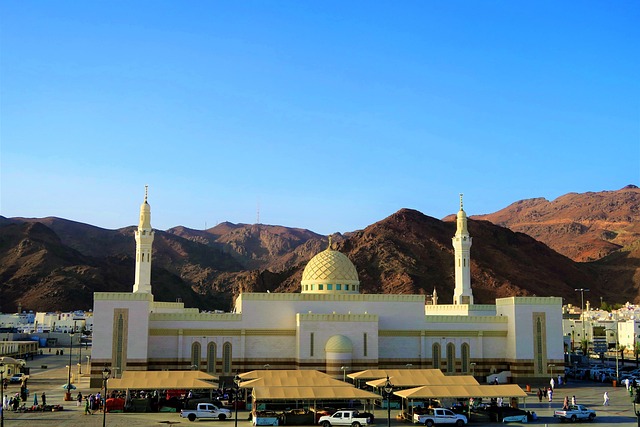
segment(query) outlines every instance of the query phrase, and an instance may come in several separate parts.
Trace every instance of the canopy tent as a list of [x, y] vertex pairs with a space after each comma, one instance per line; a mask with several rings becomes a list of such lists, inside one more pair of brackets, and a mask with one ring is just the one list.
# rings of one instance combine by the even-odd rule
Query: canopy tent
[[303, 377], [273, 376], [269, 378], [259, 378], [241, 382], [240, 385], [241, 388], [266, 387], [301, 387], [305, 386], [324, 387], [353, 387], [353, 385], [339, 380], [334, 379], [328, 376], [309, 376]]
[[483, 397], [487, 398], [510, 397], [527, 397], [527, 393], [519, 386], [515, 384], [507, 384], [505, 385], [452, 385], [430, 386], [425, 386], [396, 391], [394, 394], [406, 399], [424, 399], [447, 398], [460, 398]]
[[187, 389], [214, 389], [218, 387], [207, 381], [215, 381], [218, 377], [199, 371], [125, 371], [121, 378], [113, 379], [109, 379], [108, 384], [110, 389], [150, 390]]
[[[458, 385], [477, 385], [479, 384], [475, 378], [471, 376], [456, 376], [418, 375], [412, 376], [404, 374], [391, 376], [388, 378], [395, 388], [403, 388], [423, 386], [435, 386]], [[384, 387], [387, 378], [381, 378], [376, 380], [368, 381], [366, 384], [373, 387], [379, 388]]]
[[329, 378], [334, 379], [329, 375], [316, 370], [255, 370], [239, 374], [240, 378], [244, 381], [261, 378], [265, 379], [280, 378]]
[[350, 386], [344, 387], [315, 387], [311, 386], [297, 387], [272, 387], [261, 386], [253, 388], [253, 397], [255, 401], [270, 400], [326, 400], [377, 399], [380, 397], [376, 394]]
[[429, 376], [444, 377], [443, 372], [439, 369], [372, 369], [370, 370], [361, 371], [349, 374], [346, 376], [352, 379], [361, 381], [371, 380], [389, 377], [410, 376], [416, 376], [425, 377]]

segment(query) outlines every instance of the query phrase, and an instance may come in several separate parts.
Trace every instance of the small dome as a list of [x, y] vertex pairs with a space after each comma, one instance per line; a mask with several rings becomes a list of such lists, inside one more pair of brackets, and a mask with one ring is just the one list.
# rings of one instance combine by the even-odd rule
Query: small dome
[[315, 256], [309, 261], [303, 272], [301, 284], [303, 293], [359, 293], [359, 281], [357, 272], [354, 265], [345, 255], [338, 251], [326, 249]]
[[333, 335], [327, 342], [325, 346], [325, 352], [330, 353], [352, 353], [353, 347], [351, 340], [347, 337], [342, 335]]

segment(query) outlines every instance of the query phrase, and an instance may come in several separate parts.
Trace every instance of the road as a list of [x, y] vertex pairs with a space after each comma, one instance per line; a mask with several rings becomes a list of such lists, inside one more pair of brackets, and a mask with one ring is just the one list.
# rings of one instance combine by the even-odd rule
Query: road
[[[39, 400], [42, 392], [46, 392], [48, 404], [64, 404], [64, 410], [59, 412], [21, 413], [5, 412], [5, 427], [35, 427], [42, 426], [83, 427], [102, 426], [104, 414], [84, 415], [84, 407], [77, 407], [74, 402], [65, 402], [62, 386], [67, 383], [69, 358], [67, 350], [63, 356], [48, 353], [46, 348], [44, 355], [28, 361], [26, 365], [32, 369], [28, 385], [32, 397], [35, 392]], [[560, 424], [553, 417], [553, 411], [561, 407], [564, 396], [576, 396], [578, 402], [598, 411], [595, 423], [608, 426], [633, 427], [638, 426], [630, 398], [624, 387], [613, 388], [610, 384], [605, 385], [588, 381], [570, 382], [570, 383], [556, 389], [554, 402], [539, 402], [534, 392], [524, 402], [525, 409], [533, 411], [539, 416], [539, 420], [531, 424], [543, 425]], [[141, 427], [189, 423], [188, 420], [180, 418], [178, 413], [107, 413], [105, 421], [106, 426], [119, 427]], [[83, 394], [96, 393], [99, 389], [90, 389], [88, 376], [83, 376], [74, 383]], [[237, 427], [251, 427], [247, 411], [239, 411]], [[387, 424], [387, 410], [375, 410], [377, 425], [383, 426]], [[237, 425], [234, 419], [223, 421], [198, 421], [209, 425], [226, 426]], [[608, 391], [611, 401], [610, 406], [602, 406], [604, 391]], [[409, 423], [392, 419], [390, 425], [394, 427], [409, 426]], [[8, 393], [16, 393], [19, 389], [19, 385], [9, 385]], [[77, 349], [73, 351], [72, 362], [77, 364], [78, 356]], [[482, 426], [505, 426], [500, 423], [483, 423]], [[89, 354], [83, 349], [83, 358]], [[509, 425], [525, 425], [518, 423], [509, 423]], [[86, 363], [82, 370], [86, 372]]]

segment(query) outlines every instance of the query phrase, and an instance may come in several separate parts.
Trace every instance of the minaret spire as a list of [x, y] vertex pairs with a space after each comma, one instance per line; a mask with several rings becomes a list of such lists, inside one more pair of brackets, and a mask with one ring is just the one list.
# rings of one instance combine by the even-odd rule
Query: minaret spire
[[152, 246], [154, 238], [154, 232], [151, 226], [150, 217], [151, 219], [151, 209], [148, 203], [148, 185], [145, 185], [145, 191], [144, 200], [140, 208], [139, 227], [135, 230], [136, 250], [136, 257], [135, 280], [133, 288], [133, 293], [151, 293], [151, 264]]
[[469, 234], [467, 226], [467, 216], [463, 208], [463, 194], [460, 192], [460, 209], [457, 215], [457, 227], [456, 232], [451, 241], [455, 251], [455, 275], [454, 304], [473, 304], [473, 297], [470, 280], [470, 248], [472, 244], [472, 239]]

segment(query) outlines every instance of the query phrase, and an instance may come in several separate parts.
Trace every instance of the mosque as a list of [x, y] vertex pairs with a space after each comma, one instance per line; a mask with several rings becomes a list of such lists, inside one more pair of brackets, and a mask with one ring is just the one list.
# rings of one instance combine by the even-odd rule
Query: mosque
[[178, 302], [156, 302], [153, 297], [151, 277], [152, 250], [154, 231], [151, 226], [151, 211], [146, 192], [135, 234], [136, 248], [135, 282], [131, 293], [99, 292], [94, 294], [94, 330], [91, 386], [100, 387], [102, 368], [108, 367], [119, 376], [124, 371], [199, 370], [222, 377], [257, 369], [291, 369], [318, 370], [340, 378], [346, 373], [370, 369], [438, 368], [448, 375], [473, 375], [480, 380], [495, 375], [503, 382], [522, 381], [563, 373], [562, 299], [557, 297], [512, 297], [496, 299], [495, 305], [474, 304], [470, 270], [470, 250], [472, 242], [461, 197], [456, 232], [452, 239], [455, 255], [455, 288], [452, 304], [439, 304], [436, 295], [428, 302], [425, 295], [361, 294], [356, 268], [344, 254], [329, 247], [312, 258], [303, 271], [300, 293], [243, 293], [237, 297], [233, 311], [229, 313], [202, 312]]

